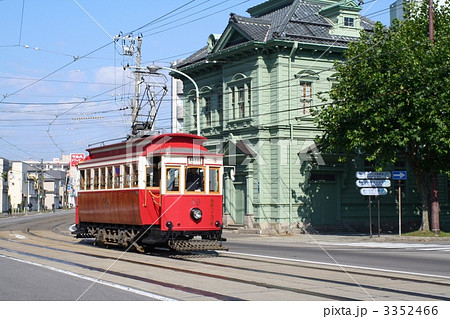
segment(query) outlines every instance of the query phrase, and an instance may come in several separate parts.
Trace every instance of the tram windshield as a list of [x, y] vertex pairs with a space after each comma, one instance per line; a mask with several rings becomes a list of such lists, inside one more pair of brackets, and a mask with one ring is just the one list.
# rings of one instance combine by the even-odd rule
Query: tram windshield
[[192, 191], [203, 192], [204, 190], [204, 168], [193, 167], [190, 167], [186, 168], [186, 191]]
[[179, 168], [167, 168], [166, 174], [167, 186], [167, 191], [179, 191]]

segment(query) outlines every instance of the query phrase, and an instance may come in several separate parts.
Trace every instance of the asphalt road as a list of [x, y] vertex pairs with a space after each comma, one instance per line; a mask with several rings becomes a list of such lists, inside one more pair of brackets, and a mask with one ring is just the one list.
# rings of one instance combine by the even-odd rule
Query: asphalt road
[[[224, 235], [228, 240], [225, 244], [230, 250], [228, 254], [243, 254], [263, 256], [268, 258], [306, 261], [312, 263], [322, 263], [345, 268], [369, 268], [392, 272], [412, 273], [438, 280], [440, 276], [450, 280], [450, 240], [425, 240], [421, 238], [410, 238], [394, 236], [369, 237], [364, 235], [348, 236], [307, 235], [285, 236], [267, 236], [242, 234], [226, 231]], [[64, 272], [41, 264], [39, 260], [34, 261], [33, 256], [20, 255], [17, 259], [8, 256], [15, 253], [0, 247], [0, 300], [93, 300], [97, 301], [108, 300], [163, 300], [161, 295], [154, 295], [125, 286], [115, 285], [85, 276], [80, 276], [69, 271]], [[73, 217], [72, 212], [58, 212], [54, 214], [44, 214], [0, 219], [0, 228], [19, 236], [20, 232], [13, 232], [24, 228], [29, 220], [44, 220], [52, 216], [64, 219], [67, 226]]]
[[419, 238], [410, 238], [386, 235], [379, 238], [362, 235], [350, 236], [311, 235], [303, 235], [278, 237], [272, 236], [247, 235], [243, 236], [238, 234], [228, 233], [223, 236], [228, 237], [225, 246], [230, 247], [230, 252], [235, 253], [251, 254], [330, 264], [343, 266], [371, 268], [397, 272], [416, 273], [426, 276], [441, 276], [450, 277], [450, 240], [434, 240]]
[[0, 301], [50, 301], [48, 300], [58, 301], [121, 301], [155, 300], [149, 295], [145, 296], [132, 291], [127, 291], [125, 287], [118, 285], [115, 287], [109, 286], [97, 281], [92, 285], [96, 278], [81, 277], [69, 272], [61, 272], [49, 267], [45, 267], [36, 263], [27, 263], [9, 258], [0, 257]]

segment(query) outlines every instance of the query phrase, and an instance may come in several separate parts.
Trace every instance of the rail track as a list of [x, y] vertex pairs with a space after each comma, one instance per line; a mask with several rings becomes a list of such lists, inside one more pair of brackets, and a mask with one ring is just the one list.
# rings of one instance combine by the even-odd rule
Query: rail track
[[356, 269], [342, 269], [338, 267], [326, 265], [315, 265], [297, 261], [273, 259], [260, 256], [248, 256], [231, 252], [199, 253], [176, 253], [166, 250], [156, 250], [146, 254], [94, 247], [91, 240], [81, 240], [73, 238], [69, 230], [71, 215], [55, 215], [48, 218], [33, 220], [18, 220], [15, 224], [0, 225], [0, 254], [23, 259], [36, 261], [92, 277], [113, 282], [162, 295], [177, 300], [325, 300], [340, 300], [344, 301], [363, 300], [403, 300], [450, 301], [450, 280], [444, 279], [422, 278], [418, 276]]

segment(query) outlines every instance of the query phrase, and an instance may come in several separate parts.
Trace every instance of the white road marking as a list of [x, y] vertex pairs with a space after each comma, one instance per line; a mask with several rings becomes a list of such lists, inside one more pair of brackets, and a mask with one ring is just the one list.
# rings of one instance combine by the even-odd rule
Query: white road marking
[[353, 243], [347, 243], [325, 242], [309, 242], [315, 245], [319, 244], [324, 246], [328, 245], [329, 246], [340, 246], [363, 247], [374, 248], [397, 249], [411, 249], [411, 248], [419, 250], [450, 250], [450, 245], [436, 244], [425, 244], [403, 243], [389, 243], [379, 242], [365, 243], [361, 242]]
[[18, 239], [29, 239], [27, 237], [19, 234], [9, 234], [12, 236]]
[[107, 286], [115, 288], [136, 294], [162, 301], [177, 301], [174, 299], [141, 290], [126, 286], [111, 282], [94, 278], [58, 268], [24, 260], [4, 255], [0, 254], [0, 257], [20, 262], [31, 265], [36, 266], [57, 272], [72, 276], [78, 278], [98, 283]]
[[306, 260], [288, 258], [268, 256], [262, 255], [252, 254], [240, 253], [225, 251], [220, 251], [219, 254], [225, 254], [245, 256], [252, 257], [264, 258], [268, 259], [281, 260], [295, 262], [307, 263], [319, 265], [334, 266], [336, 267], [347, 268], [366, 270], [374, 271], [387, 272], [399, 274], [410, 275], [423, 276], [427, 277], [447, 279], [450, 280], [450, 276], [446, 276], [430, 274], [402, 271], [393, 270], [387, 269], [358, 266], [342, 264], [333, 263], [321, 262]]

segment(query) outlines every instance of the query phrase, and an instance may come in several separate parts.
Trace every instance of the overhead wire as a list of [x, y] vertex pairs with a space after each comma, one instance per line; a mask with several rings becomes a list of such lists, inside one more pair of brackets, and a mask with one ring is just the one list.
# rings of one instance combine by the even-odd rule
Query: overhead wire
[[[65, 67], [66, 67], [66, 65], [61, 68], [53, 72], [49, 75], [43, 78], [39, 79], [39, 81], [43, 81], [44, 80], [49, 76], [52, 74], [56, 73], [59, 70]], [[10, 95], [16, 94], [21, 91], [17, 91]], [[152, 22], [154, 22], [158, 21], [158, 19], [157, 19]], [[140, 29], [139, 28], [137, 29], [133, 30], [135, 31]], [[87, 55], [85, 55], [82, 57], [87, 57]], [[146, 26], [145, 24], [143, 27], [140, 27], [142, 28]], [[240, 2], [243, 3], [248, 1], [243, 1], [245, 2]], [[150, 23], [148, 24], [146, 25], [148, 25], [152, 24]], [[109, 44], [108, 42], [107, 46]], [[60, 116], [62, 115], [61, 113]], [[174, 11], [176, 11], [175, 9]], [[162, 20], [161, 18], [160, 20]], [[161, 30], [160, 32], [162, 32]], [[25, 89], [24, 87], [23, 89]], [[86, 103], [88, 103], [87, 101]]]

